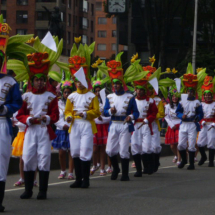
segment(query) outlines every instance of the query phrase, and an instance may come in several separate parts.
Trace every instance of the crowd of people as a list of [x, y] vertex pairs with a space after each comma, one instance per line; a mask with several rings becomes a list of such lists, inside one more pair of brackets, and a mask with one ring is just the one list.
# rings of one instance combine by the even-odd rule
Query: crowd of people
[[[133, 56], [129, 67], [124, 72], [121, 60], [122, 51], [114, 59], [106, 63], [99, 59], [91, 65], [91, 55], [94, 49], [95, 43], [90, 45], [74, 44], [67, 64], [57, 61], [62, 51], [62, 42], [48, 33], [45, 40], [31, 39], [32, 35], [26, 36], [16, 35], [11, 40], [5, 35], [6, 31], [1, 29], [0, 41], [2, 45], [0, 49], [0, 185], [0, 212], [4, 211], [3, 203], [7, 172], [11, 153], [12, 132], [13, 126], [17, 126], [19, 131], [12, 144], [12, 156], [20, 157], [20, 179], [14, 186], [25, 186], [25, 190], [19, 198], [24, 199], [30, 199], [33, 195], [33, 186], [39, 186], [37, 200], [43, 200], [47, 198], [48, 184], [52, 149], [58, 149], [61, 168], [59, 179], [75, 180], [69, 188], [88, 188], [90, 184], [89, 177], [100, 168], [100, 176], [111, 174], [111, 180], [117, 180], [120, 172], [122, 172], [120, 181], [129, 181], [129, 173], [130, 147], [136, 170], [134, 177], [140, 177], [144, 174], [149, 175], [156, 173], [160, 165], [161, 144], [160, 135], [161, 128], [159, 120], [165, 119], [168, 125], [165, 137], [165, 144], [170, 145], [175, 156], [173, 161], [178, 163], [179, 170], [185, 166], [189, 157], [188, 170], [195, 170], [194, 163], [197, 143], [201, 156], [198, 165], [203, 165], [207, 158], [205, 151], [205, 145], [209, 150], [209, 168], [214, 166], [215, 140], [214, 136], [215, 120], [214, 115], [215, 105], [213, 101], [214, 89], [214, 78], [208, 75], [203, 68], [197, 75], [193, 74], [192, 65], [189, 64], [186, 73], [181, 77], [174, 80], [162, 77], [167, 71], [162, 73], [160, 68], [154, 68], [155, 57], [150, 58], [151, 65], [142, 66], [137, 54]], [[7, 68], [13, 70], [17, 81], [26, 81], [22, 96], [18, 84], [11, 76], [7, 75]], [[61, 74], [50, 71], [55, 62], [61, 69]], [[165, 107], [159, 95], [160, 93], [170, 101]], [[22, 54], [19, 58], [14, 58], [13, 51], [19, 52], [19, 49]], [[90, 77], [90, 66], [96, 73], [95, 77]], [[69, 171], [67, 176], [67, 153], [69, 158]], [[37, 170], [39, 175], [39, 185], [36, 180]], [[108, 157], [108, 169], [104, 168]], [[118, 154], [121, 161], [121, 169], [119, 165]], [[30, 41], [33, 45], [25, 45]], [[91, 169], [91, 161], [93, 157], [93, 164]], [[198, 141], [197, 135], [199, 131]]]

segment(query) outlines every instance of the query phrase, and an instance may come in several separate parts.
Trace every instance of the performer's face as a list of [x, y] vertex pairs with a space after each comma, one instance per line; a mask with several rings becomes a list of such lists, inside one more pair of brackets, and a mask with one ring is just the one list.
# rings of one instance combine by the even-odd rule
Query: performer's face
[[63, 94], [63, 99], [64, 97], [65, 101], [72, 92], [70, 89], [64, 89]]
[[44, 87], [44, 83], [45, 83], [44, 77], [39, 77], [41, 78], [34, 77], [33, 81], [33, 85], [35, 89], [42, 89]]
[[194, 93], [195, 93], [193, 89], [188, 89], [187, 94], [188, 92], [188, 98], [193, 98], [194, 97]]
[[136, 90], [137, 96], [137, 97], [141, 97], [145, 96], [145, 90], [143, 89], [138, 89]]
[[96, 96], [100, 97], [100, 93], [98, 93], [102, 90], [101, 89], [100, 87], [96, 87], [94, 91], [94, 92], [96, 95]]
[[51, 84], [53, 87], [57, 87], [58, 83], [57, 81], [53, 80]]
[[204, 96], [205, 101], [207, 102], [212, 101], [213, 97], [212, 99], [212, 95], [209, 91], [209, 93], [205, 93]]
[[178, 96], [177, 98], [174, 94], [172, 97], [172, 101], [173, 103], [177, 103], [178, 101]]
[[121, 82], [118, 81], [114, 83], [114, 90], [117, 92], [123, 91], [121, 90], [123, 89], [122, 86]]
[[76, 81], [76, 87], [81, 90], [87, 89], [85, 87], [85, 86], [82, 85], [80, 81]]

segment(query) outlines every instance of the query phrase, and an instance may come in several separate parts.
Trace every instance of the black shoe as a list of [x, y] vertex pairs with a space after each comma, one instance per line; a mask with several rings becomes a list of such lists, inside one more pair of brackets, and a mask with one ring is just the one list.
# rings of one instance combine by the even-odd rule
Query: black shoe
[[199, 166], [203, 165], [207, 159], [207, 157], [205, 151], [205, 147], [199, 147], [200, 155], [201, 153], [201, 158], [199, 162], [198, 163]]
[[154, 172], [157, 172], [160, 165], [159, 158], [160, 160], [160, 153], [156, 154], [154, 154]]
[[24, 171], [25, 185], [25, 189], [24, 193], [19, 197], [22, 199], [30, 199], [32, 197], [33, 193], [32, 189], [33, 191], [34, 179], [35, 171]]
[[194, 164], [195, 152], [193, 152], [189, 151], [189, 166], [186, 168], [189, 170], [194, 170], [195, 168]]
[[147, 156], [148, 172], [148, 175], [150, 175], [154, 173], [154, 154], [152, 153], [150, 154], [146, 154]]
[[81, 161], [79, 157], [75, 158], [73, 158], [74, 165], [76, 177], [76, 181], [70, 185], [70, 188], [81, 188], [82, 182], [82, 170]]
[[186, 150], [183, 150], [179, 151], [179, 152], [181, 156], [181, 161], [179, 165], [178, 166], [179, 169], [183, 168], [187, 163]]
[[88, 188], [90, 185], [89, 181], [90, 171], [90, 161], [81, 161], [81, 166], [83, 179], [82, 183], [81, 188]]
[[129, 159], [123, 159], [121, 158], [122, 171], [122, 175], [120, 180], [123, 181], [129, 181], [130, 180], [128, 175], [129, 169]]
[[142, 177], [142, 172], [141, 159], [141, 155], [139, 154], [135, 154], [137, 155], [133, 155], [133, 157], [135, 164], [137, 172], [134, 174], [134, 177]]
[[148, 169], [147, 158], [147, 154], [142, 154], [141, 158], [142, 157], [143, 168], [143, 172], [141, 173], [145, 174], [148, 174]]
[[2, 204], [3, 202], [5, 190], [5, 182], [4, 181], [0, 181], [0, 212], [4, 212], [5, 208]]
[[47, 198], [48, 183], [49, 177], [49, 171], [39, 171], [39, 192], [37, 196], [38, 201], [39, 200], [43, 200]]
[[118, 163], [117, 155], [116, 155], [112, 157], [109, 157], [111, 161], [111, 163], [113, 167], [113, 171], [111, 176], [111, 180], [116, 180], [118, 177], [118, 173], [119, 175], [120, 169]]
[[215, 150], [213, 149], [209, 149], [209, 162], [208, 167], [214, 167], [214, 156]]

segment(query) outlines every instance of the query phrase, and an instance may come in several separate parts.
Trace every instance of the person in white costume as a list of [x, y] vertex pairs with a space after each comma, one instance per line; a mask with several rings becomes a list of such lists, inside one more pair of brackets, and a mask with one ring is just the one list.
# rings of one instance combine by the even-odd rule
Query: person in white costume
[[202, 106], [204, 114], [204, 118], [201, 120], [201, 124], [202, 128], [199, 134], [198, 140], [197, 143], [201, 156], [201, 158], [198, 164], [199, 166], [203, 165], [207, 158], [205, 151], [205, 147], [206, 145], [209, 150], [209, 162], [208, 167], [214, 167], [214, 163], [215, 143], [215, 134], [214, 130], [215, 126], [215, 103], [213, 99], [214, 93], [215, 93], [214, 86], [214, 78], [210, 76], [206, 76], [204, 80], [204, 82], [201, 89], [202, 89], [203, 97]]
[[186, 150], [188, 144], [189, 160], [189, 165], [187, 169], [190, 170], [195, 170], [194, 161], [196, 148], [195, 147], [197, 135], [197, 132], [200, 131], [200, 127], [199, 122], [203, 117], [203, 113], [202, 106], [200, 102], [200, 101], [195, 98], [195, 94], [198, 82], [197, 76], [192, 74], [185, 74], [183, 77], [183, 81], [187, 95], [187, 98], [183, 99], [183, 93], [182, 96], [182, 100], [180, 101], [176, 110], [177, 116], [181, 121], [180, 127], [179, 130], [179, 134], [178, 149], [181, 156], [182, 161], [181, 162], [178, 166], [180, 169], [184, 167], [187, 163]]

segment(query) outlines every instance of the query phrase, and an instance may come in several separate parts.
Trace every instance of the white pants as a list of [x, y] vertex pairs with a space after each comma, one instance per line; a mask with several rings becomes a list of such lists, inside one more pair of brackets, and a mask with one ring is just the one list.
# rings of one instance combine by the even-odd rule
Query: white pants
[[11, 141], [12, 139], [10, 134], [9, 133], [9, 128], [8, 123], [6, 119], [7, 118], [0, 117], [0, 181], [6, 181], [6, 179], [9, 163], [11, 152]]
[[151, 140], [153, 149], [153, 153], [158, 154], [160, 153], [162, 149], [161, 144], [160, 135], [160, 131], [159, 131], [157, 123], [154, 121], [152, 124], [153, 135], [152, 136]]
[[131, 134], [128, 129], [128, 124], [122, 124], [124, 123], [120, 121], [118, 122], [112, 122], [108, 135], [106, 150], [106, 152], [110, 158], [118, 154], [119, 153], [121, 158], [124, 159], [130, 159], [129, 146], [131, 138]]
[[23, 150], [23, 154], [22, 158], [24, 162], [24, 171], [35, 171], [37, 168], [41, 171], [50, 171], [51, 153], [51, 143], [48, 131], [46, 126], [36, 125], [31, 125], [27, 130], [25, 135], [24, 142]]
[[[211, 149], [215, 149], [215, 129], [210, 127], [212, 126], [212, 123], [209, 123], [205, 125], [204, 125], [201, 130], [199, 134], [198, 140], [197, 143], [198, 147], [203, 147], [207, 145], [207, 148]], [[209, 131], [207, 130], [210, 129]]]
[[93, 151], [93, 136], [92, 127], [91, 123], [87, 120], [81, 119], [75, 119], [74, 123], [73, 123], [69, 137], [70, 141], [70, 152], [72, 157], [74, 158], [81, 157], [79, 158], [83, 161], [90, 161], [92, 157]]
[[197, 134], [196, 126], [194, 122], [182, 122], [181, 126], [180, 124], [179, 133], [178, 149], [179, 151], [184, 150], [186, 150], [188, 144], [188, 151], [195, 152], [196, 150], [195, 146], [196, 142]]
[[153, 149], [151, 141], [152, 137], [150, 129], [148, 125], [148, 124], [143, 125], [139, 130], [138, 128], [142, 123], [139, 122], [135, 124], [135, 130], [132, 135], [131, 138], [131, 149], [132, 155], [141, 154], [145, 154], [145, 153], [149, 154], [153, 153]]

